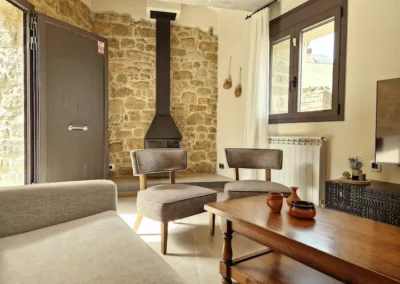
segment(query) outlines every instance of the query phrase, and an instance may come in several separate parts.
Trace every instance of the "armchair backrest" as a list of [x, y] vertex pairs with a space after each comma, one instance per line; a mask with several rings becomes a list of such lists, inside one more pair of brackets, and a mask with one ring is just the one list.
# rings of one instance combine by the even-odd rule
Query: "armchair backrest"
[[187, 151], [183, 149], [148, 149], [144, 150], [137, 150], [131, 151], [131, 156], [133, 171], [134, 176], [143, 175], [154, 173], [170, 172], [186, 170], [188, 162]]
[[283, 154], [283, 150], [269, 149], [255, 149], [233, 148], [225, 148], [227, 161], [229, 167], [234, 169], [233, 174], [234, 180], [239, 180], [239, 169], [266, 169], [266, 181], [271, 181], [271, 169], [278, 170], [282, 169]]
[[226, 148], [226, 155], [228, 166], [231, 168], [257, 169], [271, 169], [278, 170], [282, 169], [283, 154], [283, 150], [269, 149], [252, 149], [230, 148]]

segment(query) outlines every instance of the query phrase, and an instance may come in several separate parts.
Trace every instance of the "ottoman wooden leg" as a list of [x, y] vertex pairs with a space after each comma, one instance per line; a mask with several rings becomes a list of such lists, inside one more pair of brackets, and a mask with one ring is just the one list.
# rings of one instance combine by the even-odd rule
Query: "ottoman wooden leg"
[[163, 255], [165, 255], [167, 250], [167, 246], [168, 232], [168, 222], [164, 223], [161, 223], [161, 232], [162, 236], [161, 243], [161, 251]]
[[138, 214], [136, 218], [136, 219], [134, 227], [134, 231], [137, 232], [142, 221], [143, 217], [142, 215]]
[[212, 236], [214, 236], [215, 230], [215, 214], [211, 213], [209, 213], [209, 218], [210, 234]]

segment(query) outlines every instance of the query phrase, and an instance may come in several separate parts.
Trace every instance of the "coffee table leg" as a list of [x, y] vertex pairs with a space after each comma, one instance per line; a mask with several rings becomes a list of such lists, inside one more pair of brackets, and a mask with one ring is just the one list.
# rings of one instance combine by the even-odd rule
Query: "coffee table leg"
[[224, 230], [223, 234], [224, 238], [223, 251], [223, 258], [220, 264], [220, 272], [223, 277], [222, 282], [222, 284], [232, 284], [231, 276], [232, 254], [232, 247], [231, 243], [233, 230], [232, 232], [232, 222], [230, 221], [221, 219], [221, 222], [225, 222]]

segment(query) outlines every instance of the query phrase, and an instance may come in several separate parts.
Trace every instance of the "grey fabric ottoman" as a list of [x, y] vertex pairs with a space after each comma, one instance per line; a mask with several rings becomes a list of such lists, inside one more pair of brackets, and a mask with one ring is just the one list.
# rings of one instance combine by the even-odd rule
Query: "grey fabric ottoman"
[[174, 184], [172, 185], [163, 185], [151, 187], [146, 190], [139, 192], [137, 200], [138, 211], [145, 216], [159, 222], [166, 222], [181, 219], [204, 212], [204, 204], [217, 201], [217, 193], [213, 190], [201, 187], [182, 184]]
[[[131, 151], [132, 166], [134, 175], [139, 176], [140, 182], [140, 189], [137, 200], [138, 215], [136, 220], [134, 229], [137, 231], [141, 223], [143, 216], [157, 221], [161, 222], [162, 241], [161, 246], [161, 250], [162, 254], [166, 254], [167, 250], [168, 228], [168, 222], [184, 218], [204, 212], [204, 205], [208, 203], [217, 201], [217, 192], [210, 189], [201, 187], [175, 183], [175, 171], [186, 171], [188, 164], [187, 151], [183, 149], [148, 149]], [[163, 173], [167, 171], [170, 175], [170, 184], [147, 188], [146, 175], [153, 173]], [[210, 212], [210, 234], [214, 236], [215, 219], [215, 215]]]

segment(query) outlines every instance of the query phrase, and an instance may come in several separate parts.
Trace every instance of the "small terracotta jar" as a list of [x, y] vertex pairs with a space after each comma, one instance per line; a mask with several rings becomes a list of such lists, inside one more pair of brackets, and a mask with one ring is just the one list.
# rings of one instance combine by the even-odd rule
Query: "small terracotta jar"
[[242, 87], [240, 86], [241, 87], [236, 87], [235, 91], [235, 95], [236, 97], [240, 97], [242, 94]]
[[272, 192], [268, 194], [266, 203], [270, 208], [271, 212], [276, 213], [280, 213], [282, 208], [283, 202], [283, 194], [281, 193], [274, 193]]
[[290, 206], [289, 213], [291, 216], [300, 219], [312, 219], [315, 217], [316, 213], [315, 205], [311, 202], [303, 201], [297, 200], [299, 201], [292, 201]]
[[290, 196], [286, 199], [287, 204], [290, 208], [291, 204], [291, 202], [294, 201], [301, 200], [298, 196], [296, 192], [297, 192], [298, 188], [299, 187], [291, 187], [292, 192]]
[[227, 81], [226, 79], [223, 85], [224, 89], [230, 89], [232, 86], [232, 82], [231, 81], [227, 79]]

